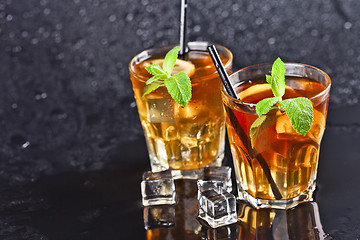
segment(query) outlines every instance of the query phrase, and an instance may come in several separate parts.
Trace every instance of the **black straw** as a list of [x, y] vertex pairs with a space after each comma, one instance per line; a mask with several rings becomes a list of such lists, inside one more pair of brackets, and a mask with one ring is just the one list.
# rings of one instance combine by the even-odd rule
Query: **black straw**
[[215, 46], [213, 45], [207, 47], [209, 53], [221, 79], [226, 90], [228, 94], [232, 97], [236, 99], [239, 99], [234, 88], [233, 87], [231, 83], [228, 75], [223, 65]]
[[[242, 141], [246, 148], [249, 152], [252, 157], [257, 159], [261, 166], [268, 181], [276, 199], [279, 200], [283, 198], [271, 174], [270, 168], [265, 160], [262, 155], [252, 148], [250, 139], [249, 139], [239, 123], [234, 113], [229, 107], [225, 106], [225, 109], [231, 123], [238, 136]], [[228, 75], [225, 69], [214, 45], [212, 45], [207, 47], [209, 53], [211, 57], [225, 88], [228, 94], [235, 99], [239, 99], [234, 88], [231, 83]], [[247, 159], [251, 168], [253, 167], [250, 160], [250, 156], [246, 156]]]
[[187, 16], [187, 0], [181, 0], [181, 7], [180, 26], [180, 50], [179, 55], [182, 56], [186, 53], [187, 49], [186, 48], [186, 38], [187, 26], [186, 22]]

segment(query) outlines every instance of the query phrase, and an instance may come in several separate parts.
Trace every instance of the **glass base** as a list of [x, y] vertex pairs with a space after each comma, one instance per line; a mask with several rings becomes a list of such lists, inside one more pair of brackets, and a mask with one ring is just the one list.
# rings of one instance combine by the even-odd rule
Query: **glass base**
[[271, 200], [255, 198], [245, 191], [238, 189], [238, 198], [239, 200], [243, 200], [247, 202], [255, 208], [258, 209], [266, 208], [281, 209], [289, 209], [294, 207], [301, 203], [306, 202], [312, 201], [313, 199], [312, 200], [313, 193], [316, 187], [316, 183], [314, 182], [313, 184], [308, 187], [305, 191], [298, 196], [291, 199], [281, 200]]
[[[188, 170], [172, 169], [172, 175], [174, 179], [198, 179], [201, 169]], [[224, 157], [224, 153], [222, 153], [213, 161], [209, 164], [203, 167], [209, 166], [210, 167], [218, 167], [222, 166], [222, 164]], [[167, 168], [158, 164], [157, 165], [155, 161], [151, 161], [151, 168], [153, 172], [157, 172], [164, 171], [169, 169], [167, 165]]]

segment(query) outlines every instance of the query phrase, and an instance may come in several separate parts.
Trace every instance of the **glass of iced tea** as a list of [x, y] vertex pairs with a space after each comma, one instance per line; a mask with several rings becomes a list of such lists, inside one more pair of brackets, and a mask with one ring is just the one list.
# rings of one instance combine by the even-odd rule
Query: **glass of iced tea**
[[274, 97], [270, 85], [266, 82], [265, 75], [271, 72], [272, 64], [253, 65], [240, 70], [231, 75], [230, 79], [240, 100], [231, 97], [223, 89], [222, 97], [226, 114], [226, 120], [228, 133], [237, 181], [239, 198], [247, 201], [256, 208], [272, 208], [287, 209], [305, 201], [311, 200], [315, 185], [318, 164], [320, 144], [325, 128], [331, 80], [326, 73], [312, 66], [294, 63], [285, 63], [285, 94], [282, 99], [301, 97], [305, 97], [311, 100], [313, 107], [313, 120], [310, 130], [305, 136], [297, 133], [291, 124], [290, 119], [280, 107], [274, 108], [267, 114], [268, 121], [258, 129], [256, 140], [251, 143], [250, 129], [253, 123], [258, 117], [255, 110], [256, 103], [265, 98]]
[[[181, 179], [186, 171], [190, 179], [196, 175], [196, 171], [207, 165], [214, 166], [220, 166], [224, 157], [225, 119], [222, 105], [220, 88], [221, 82], [206, 48], [210, 44], [206, 42], [188, 42], [188, 52], [183, 56], [182, 60], [178, 59], [175, 64], [173, 75], [183, 70], [190, 77], [192, 89], [192, 97], [186, 107], [181, 107], [172, 98], [165, 87], [161, 87], [143, 97], [145, 83], [151, 76], [144, 67], [156, 63], [161, 66], [166, 53], [175, 46], [170, 46], [150, 49], [142, 52], [134, 57], [129, 64], [129, 70], [141, 124], [143, 128], [148, 150], [152, 171], [160, 171], [168, 169], [177, 170]], [[232, 64], [232, 53], [223, 46], [215, 45], [228, 72], [230, 72]]]

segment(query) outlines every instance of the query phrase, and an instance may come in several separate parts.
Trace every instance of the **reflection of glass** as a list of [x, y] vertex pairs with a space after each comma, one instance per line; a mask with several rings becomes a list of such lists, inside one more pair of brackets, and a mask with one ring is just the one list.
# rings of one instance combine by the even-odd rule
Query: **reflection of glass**
[[238, 222], [234, 224], [214, 229], [197, 217], [198, 215], [198, 207], [196, 181], [180, 179], [175, 181], [176, 189], [176, 205], [167, 205], [145, 208], [144, 213], [145, 226], [149, 229], [146, 234], [148, 240], [184, 240], [188, 239], [195, 240], [213, 240], [217, 239], [236, 240], [278, 240], [282, 239], [297, 240], [313, 240], [332, 239], [328, 235], [324, 233], [320, 220], [318, 205], [314, 202], [306, 202], [288, 210], [270, 209], [261, 209], [257, 210], [243, 201], [237, 201]]
[[320, 70], [306, 64], [285, 64], [286, 70], [286, 90], [283, 98], [307, 97], [311, 100], [314, 107], [314, 118], [310, 131], [304, 136], [296, 132], [292, 126], [289, 118], [281, 109], [275, 108], [268, 113], [264, 121], [252, 136], [254, 141], [250, 142], [250, 127], [257, 118], [255, 107], [256, 103], [265, 98], [273, 97], [270, 85], [266, 83], [265, 74], [270, 74], [272, 64], [257, 65], [245, 68], [231, 75], [231, 80], [235, 88], [240, 100], [232, 98], [223, 90], [223, 101], [227, 116], [227, 122], [228, 132], [238, 185], [239, 198], [246, 200], [257, 208], [270, 207], [284, 209], [292, 207], [301, 202], [310, 200], [315, 186], [320, 144], [325, 128], [330, 86], [330, 79], [327, 74]]
[[[224, 115], [221, 100], [220, 86], [221, 82], [209, 55], [206, 49], [208, 42], [188, 42], [189, 52], [184, 56], [185, 61], [177, 61], [173, 72], [184, 71], [189, 74], [192, 84], [192, 98], [186, 107], [182, 107], [173, 100], [165, 87], [161, 87], [142, 98], [145, 82], [152, 76], [147, 73], [145, 67], [154, 63], [162, 64], [162, 60], [166, 54], [173, 46], [152, 49], [146, 50], [134, 57], [129, 66], [132, 84], [140, 118], [147, 144], [152, 171], [159, 171], [168, 169], [185, 170], [197, 170], [207, 165], [220, 166], [224, 156], [224, 140], [225, 134]], [[232, 60], [232, 53], [224, 47], [216, 45], [227, 70], [231, 70]]]
[[331, 240], [330, 236], [324, 233], [320, 220], [318, 205], [314, 202], [308, 202], [300, 204], [294, 208], [288, 210], [264, 209], [256, 210], [244, 202], [240, 202], [238, 209], [239, 219], [238, 225], [239, 231], [238, 239], [279, 239], [314, 240], [320, 240], [324, 239]]

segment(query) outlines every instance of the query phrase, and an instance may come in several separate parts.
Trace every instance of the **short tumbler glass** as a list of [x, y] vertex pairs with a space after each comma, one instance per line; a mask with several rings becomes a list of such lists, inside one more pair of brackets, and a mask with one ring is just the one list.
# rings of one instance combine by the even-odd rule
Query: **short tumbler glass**
[[[145, 67], [154, 63], [161, 63], [167, 52], [175, 46], [155, 48], [143, 51], [132, 59], [129, 65], [129, 69], [140, 120], [143, 128], [148, 150], [152, 171], [156, 172], [169, 169], [178, 170], [179, 174], [173, 177], [185, 177], [182, 170], [198, 170], [205, 166], [221, 166], [224, 155], [225, 129], [225, 118], [222, 105], [220, 88], [221, 82], [215, 68], [207, 51], [208, 42], [188, 42], [189, 52], [183, 57], [183, 61], [176, 62], [174, 70], [191, 72], [192, 97], [186, 107], [182, 107], [173, 100], [165, 87], [160, 87], [151, 93], [143, 97], [143, 93], [147, 80], [152, 76], [147, 73]], [[232, 53], [223, 46], [216, 45], [226, 69], [230, 72], [232, 64]], [[194, 178], [190, 173], [189, 178]]]
[[267, 113], [264, 122], [250, 134], [251, 125], [258, 117], [255, 109], [256, 103], [265, 98], [273, 97], [270, 85], [265, 81], [265, 75], [271, 72], [272, 64], [264, 64], [251, 66], [240, 70], [231, 75], [230, 79], [240, 100], [230, 97], [223, 88], [222, 95], [226, 116], [227, 127], [236, 176], [239, 198], [248, 202], [256, 208], [269, 208], [288, 209], [302, 202], [310, 201], [315, 187], [319, 155], [320, 144], [325, 128], [331, 80], [326, 73], [312, 66], [294, 63], [285, 63], [286, 72], [285, 76], [286, 88], [283, 99], [299, 97], [306, 97], [310, 99], [314, 108], [313, 119], [310, 131], [304, 136], [296, 132], [292, 126], [290, 120], [284, 111], [279, 108], [274, 108]]

